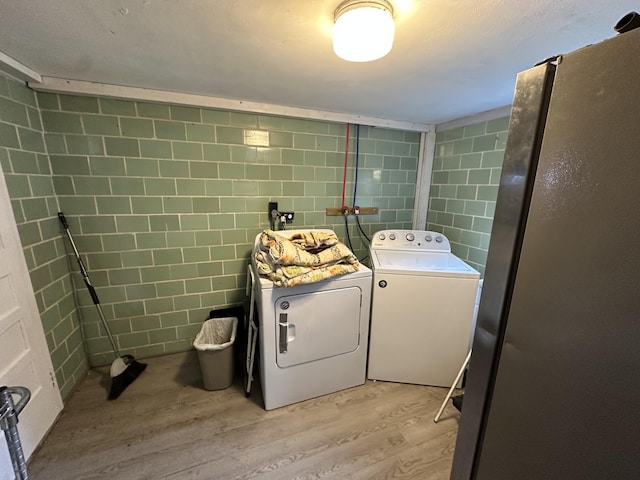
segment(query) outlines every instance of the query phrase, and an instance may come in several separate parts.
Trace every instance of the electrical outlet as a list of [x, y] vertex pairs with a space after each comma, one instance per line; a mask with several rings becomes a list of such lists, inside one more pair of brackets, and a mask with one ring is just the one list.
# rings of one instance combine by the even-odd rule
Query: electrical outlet
[[289, 223], [293, 221], [294, 219], [294, 212], [279, 212], [279, 216], [282, 217], [284, 216], [286, 220], [287, 223]]

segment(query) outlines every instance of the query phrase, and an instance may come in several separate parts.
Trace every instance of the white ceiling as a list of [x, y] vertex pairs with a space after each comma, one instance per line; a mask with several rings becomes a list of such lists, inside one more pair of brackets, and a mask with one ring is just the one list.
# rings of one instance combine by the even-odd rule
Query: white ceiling
[[330, 37], [334, 11], [340, 0], [0, 0], [0, 52], [43, 76], [186, 93], [426, 124], [436, 124], [511, 104], [516, 73], [548, 57], [616, 36], [613, 27], [622, 16], [640, 7], [637, 0], [390, 0], [396, 12], [396, 39], [390, 55], [370, 63], [349, 63], [334, 56]]

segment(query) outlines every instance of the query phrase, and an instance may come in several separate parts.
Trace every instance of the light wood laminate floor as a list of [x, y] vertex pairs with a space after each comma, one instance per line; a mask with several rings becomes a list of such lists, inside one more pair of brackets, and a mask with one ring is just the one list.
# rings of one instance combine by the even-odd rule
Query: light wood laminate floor
[[110, 379], [105, 369], [91, 371], [72, 395], [57, 423], [29, 462], [29, 475], [33, 480], [110, 479], [319, 479], [448, 479], [450, 470], [459, 415], [450, 402], [437, 425], [432, 421], [448, 389], [382, 382], [367, 381], [364, 385], [271, 411], [264, 411], [257, 381], [250, 397], [245, 397], [241, 379], [228, 389], [212, 392], [202, 389], [199, 365], [195, 351], [144, 360], [148, 368], [114, 401], [105, 400]]

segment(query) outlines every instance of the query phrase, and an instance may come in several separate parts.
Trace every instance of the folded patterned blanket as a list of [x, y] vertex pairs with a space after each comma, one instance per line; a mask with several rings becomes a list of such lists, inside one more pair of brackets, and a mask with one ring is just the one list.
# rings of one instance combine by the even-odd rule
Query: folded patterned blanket
[[259, 273], [270, 279], [277, 286], [283, 286], [287, 287], [302, 284], [312, 283], [336, 276], [358, 271], [359, 263], [356, 257], [344, 244], [340, 242], [335, 234], [316, 230], [293, 234], [286, 236], [287, 232], [277, 233], [271, 230], [264, 230], [261, 235], [254, 251], [254, 256]]

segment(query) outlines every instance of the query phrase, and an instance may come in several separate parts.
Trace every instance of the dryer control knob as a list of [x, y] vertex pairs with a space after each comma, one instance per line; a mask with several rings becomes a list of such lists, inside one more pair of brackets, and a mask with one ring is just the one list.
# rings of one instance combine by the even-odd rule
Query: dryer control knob
[[415, 239], [415, 237], [413, 233], [407, 233], [406, 238], [406, 240], [410, 241], [414, 241]]
[[443, 239], [442, 237], [438, 235], [438, 237], [437, 235], [435, 239], [436, 241], [436, 242], [440, 243], [444, 240]]
[[427, 242], [431, 242], [432, 241], [432, 237], [431, 235], [427, 235], [426, 234], [425, 239]]
[[391, 240], [395, 240], [396, 239], [396, 235], [393, 233], [389, 235], [389, 239]]
[[380, 233], [378, 237], [380, 241], [385, 240], [386, 237], [385, 234], [381, 233], [381, 235]]

